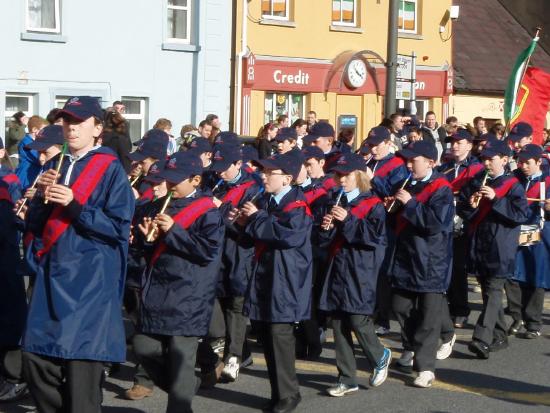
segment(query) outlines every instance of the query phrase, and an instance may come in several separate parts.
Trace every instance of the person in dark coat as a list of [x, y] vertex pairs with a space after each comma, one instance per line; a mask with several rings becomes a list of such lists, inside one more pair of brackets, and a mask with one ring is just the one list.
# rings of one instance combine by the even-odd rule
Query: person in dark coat
[[238, 377], [240, 366], [243, 359], [243, 350], [246, 340], [247, 317], [243, 315], [244, 296], [251, 276], [254, 254], [254, 241], [235, 226], [233, 221], [228, 218], [230, 212], [241, 207], [247, 202], [257, 198], [263, 191], [254, 177], [243, 168], [242, 153], [240, 147], [229, 144], [219, 144], [214, 146], [211, 169], [216, 172], [223, 181], [214, 192], [214, 201], [219, 208], [224, 221], [225, 229], [225, 238], [220, 271], [220, 286], [218, 294], [225, 317], [226, 331], [224, 354], [224, 368], [221, 375], [228, 381], [235, 381]]
[[521, 227], [520, 244], [516, 254], [516, 263], [513, 277], [507, 281], [505, 287], [509, 313], [514, 321], [508, 330], [508, 335], [517, 334], [523, 326], [525, 327], [524, 338], [533, 339], [539, 337], [541, 332], [545, 290], [550, 289], [550, 176], [541, 171], [543, 148], [537, 145], [527, 144], [518, 154], [518, 168], [514, 173], [525, 190], [529, 206], [528, 219]]
[[312, 268], [311, 235], [312, 222], [311, 213], [300, 188], [292, 185], [292, 181], [296, 179], [301, 168], [301, 159], [291, 152], [282, 155], [278, 155], [259, 161], [263, 168], [265, 195], [259, 200], [259, 207], [248, 201], [241, 209], [241, 215], [237, 222], [241, 225], [246, 225], [245, 232], [255, 240], [255, 263], [251, 280], [248, 287], [244, 310], [250, 319], [260, 322], [260, 329], [271, 387], [271, 401], [266, 408], [275, 412], [289, 412], [294, 410], [301, 400], [295, 366], [295, 349], [294, 323], [310, 318], [311, 310]]
[[337, 368], [339, 373], [338, 382], [335, 386], [327, 389], [329, 395], [337, 397], [357, 391], [356, 364], [351, 333], [354, 333], [374, 371], [369, 381], [372, 387], [380, 386], [387, 377], [388, 368], [391, 361], [391, 351], [381, 344], [375, 332], [372, 316], [375, 308], [377, 278], [379, 270], [384, 258], [386, 243], [386, 235], [385, 224], [386, 212], [380, 199], [370, 191], [370, 181], [365, 172], [365, 161], [359, 154], [347, 153], [340, 158], [332, 169], [341, 185], [341, 190], [333, 196], [332, 210], [323, 219], [320, 235], [321, 247], [328, 248], [330, 257], [321, 295], [319, 308], [329, 314], [334, 332]]
[[[371, 179], [372, 190], [380, 199], [385, 200], [394, 195], [399, 187], [409, 174], [404, 159], [390, 152], [392, 146], [390, 130], [382, 125], [370, 130], [367, 137], [361, 146], [360, 153], [367, 162], [367, 173]], [[395, 240], [393, 229], [393, 215], [388, 215], [389, 223], [386, 227], [388, 245], [384, 262], [381, 267], [377, 285], [377, 305], [375, 321], [378, 326], [376, 330], [379, 335], [387, 335], [390, 331], [391, 301], [391, 288], [387, 271], [390, 267]]]
[[[441, 337], [442, 344], [437, 354], [439, 360], [445, 359], [450, 356], [456, 339], [455, 328], [463, 328], [467, 321], [470, 310], [468, 302], [468, 276], [466, 270], [466, 259], [468, 248], [468, 236], [464, 231], [462, 219], [456, 214], [454, 218], [453, 245], [453, 268], [450, 285], [446, 295], [447, 299], [443, 306], [442, 328]], [[460, 128], [450, 137], [452, 160], [441, 165], [436, 169], [449, 180], [455, 196], [455, 205], [460, 189], [469, 183], [484, 167], [475, 157], [471, 155], [473, 137], [467, 129]]]
[[58, 177], [55, 170], [50, 170], [41, 175], [37, 194], [33, 197], [25, 218], [26, 227], [34, 239], [26, 251], [27, 261], [36, 275], [23, 341], [23, 369], [32, 395], [39, 411], [47, 413], [61, 411], [94, 413], [101, 410], [104, 362], [121, 362], [125, 360], [126, 345], [121, 311], [128, 239], [134, 201], [126, 175], [120, 163], [109, 149], [94, 146], [102, 130], [102, 111], [97, 98], [86, 96], [71, 97], [58, 115], [64, 119], [63, 127], [68, 148]]
[[131, 169], [131, 162], [128, 156], [132, 149], [132, 143], [128, 133], [129, 133], [127, 120], [119, 113], [114, 111], [107, 111], [105, 117], [105, 124], [104, 131], [101, 138], [102, 145], [111, 148], [117, 155], [120, 162], [121, 162], [126, 173], [130, 173]]
[[210, 197], [199, 190], [203, 163], [200, 158], [190, 151], [174, 153], [168, 160], [165, 168], [155, 179], [166, 180], [170, 194], [155, 219], [146, 216], [140, 225], [141, 236], [145, 238], [145, 242], [151, 242], [147, 269], [142, 280], [141, 308], [138, 332], [133, 338], [134, 350], [138, 359], [154, 382], [169, 394], [166, 412], [170, 413], [191, 412], [192, 399], [196, 389], [196, 381], [194, 371], [199, 338], [207, 334], [215, 298], [224, 231], [221, 215]]
[[276, 145], [275, 136], [277, 135], [279, 128], [275, 123], [266, 123], [261, 129], [256, 140], [256, 144], [259, 156], [259, 159], [264, 159], [269, 157], [276, 153]]
[[444, 301], [444, 294], [449, 285], [452, 266], [452, 237], [454, 210], [452, 189], [446, 178], [433, 170], [438, 156], [436, 147], [427, 141], [417, 141], [401, 151], [401, 155], [407, 159], [407, 165], [411, 172], [411, 179], [405, 187], [397, 192], [396, 198], [403, 206], [397, 214], [395, 231], [397, 235], [393, 265], [390, 273], [393, 290], [393, 310], [401, 327], [404, 351], [398, 364], [414, 368], [419, 373], [413, 384], [418, 387], [430, 387], [435, 379], [434, 373], [441, 323], [441, 309]]
[[527, 220], [529, 210], [524, 189], [517, 179], [505, 172], [509, 157], [510, 150], [506, 142], [497, 140], [488, 140], [480, 154], [486, 170], [481, 172], [469, 184], [461, 189], [457, 205], [457, 212], [465, 221], [465, 227], [470, 239], [469, 262], [474, 269], [482, 288], [483, 309], [477, 321], [469, 349], [480, 358], [488, 359], [490, 351], [498, 351], [508, 346], [507, 331], [502, 304], [503, 288], [506, 280], [514, 275], [515, 261], [521, 224]]
[[[19, 245], [20, 237], [17, 223], [17, 219], [13, 210], [16, 203], [22, 196], [22, 190], [20, 182], [12, 169], [0, 165], [0, 260], [1, 264], [0, 269], [0, 378], [2, 382], [0, 386], [0, 401], [4, 402], [17, 400], [27, 393], [27, 386], [23, 379], [20, 342], [24, 330], [27, 308], [24, 280], [18, 271], [20, 263]], [[4, 158], [6, 151], [0, 138], [0, 159]]]
[[335, 136], [335, 131], [333, 126], [327, 122], [322, 121], [315, 124], [311, 129], [307, 138], [309, 139], [304, 139], [304, 147], [311, 140], [314, 144], [322, 150], [325, 155], [325, 172], [329, 172], [334, 164], [342, 154], [335, 144], [336, 143]]

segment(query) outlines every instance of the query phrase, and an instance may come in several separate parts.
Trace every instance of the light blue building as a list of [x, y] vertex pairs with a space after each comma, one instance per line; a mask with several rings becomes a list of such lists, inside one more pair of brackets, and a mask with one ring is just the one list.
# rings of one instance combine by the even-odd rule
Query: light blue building
[[11, 0], [2, 2], [0, 8], [0, 34], [3, 58], [0, 67], [0, 114], [8, 123], [17, 111], [46, 116], [51, 108], [62, 105], [68, 95], [90, 95], [100, 97], [103, 107], [111, 106], [113, 101], [122, 100], [126, 107], [126, 116], [130, 123], [132, 139], [137, 139], [161, 117], [171, 119], [173, 126], [173, 135], [178, 136], [182, 124], [197, 123], [210, 113], [218, 114], [224, 128], [228, 127], [230, 102], [232, 2], [224, 0]]

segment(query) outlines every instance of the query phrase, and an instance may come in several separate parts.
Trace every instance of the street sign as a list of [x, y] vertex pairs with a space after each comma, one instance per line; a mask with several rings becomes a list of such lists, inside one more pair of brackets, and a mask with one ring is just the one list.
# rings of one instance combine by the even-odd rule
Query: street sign
[[409, 81], [397, 81], [396, 84], [396, 99], [401, 100], [411, 100], [412, 98], [413, 86], [414, 88], [414, 83]]
[[396, 78], [399, 80], [406, 80], [413, 81], [415, 78], [413, 71], [413, 56], [403, 55], [397, 55], [397, 61]]
[[413, 51], [413, 55], [397, 55], [396, 82], [396, 100], [414, 100], [415, 96], [414, 91], [416, 74], [415, 59], [416, 57]]

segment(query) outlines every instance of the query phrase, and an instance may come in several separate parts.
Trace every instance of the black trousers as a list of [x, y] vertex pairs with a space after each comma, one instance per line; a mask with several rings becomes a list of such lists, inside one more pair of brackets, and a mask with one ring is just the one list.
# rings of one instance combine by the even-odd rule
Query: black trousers
[[466, 264], [468, 245], [467, 235], [462, 235], [453, 239], [453, 264], [451, 280], [447, 293], [447, 297], [449, 304], [449, 311], [452, 318], [457, 317], [468, 317], [470, 313], [470, 309], [468, 301], [468, 278], [466, 270]]
[[7, 347], [0, 349], [0, 373], [8, 382], [13, 383], [23, 383], [22, 351], [20, 347], [15, 346], [13, 347]]
[[454, 325], [453, 321], [451, 317], [449, 306], [448, 298], [445, 294], [442, 301], [441, 318], [441, 331], [440, 336], [442, 343], [446, 343], [451, 341], [453, 336], [455, 333]]
[[104, 377], [104, 362], [85, 360], [68, 360], [38, 355], [33, 353], [23, 352], [23, 372], [32, 396], [40, 413], [100, 413], [102, 400], [102, 384]]
[[[378, 325], [386, 328], [390, 328], [390, 320], [392, 312], [392, 290], [389, 276], [386, 271], [391, 266], [386, 257], [385, 259], [378, 276], [376, 296], [376, 315], [375, 320]], [[386, 253], [387, 256], [392, 254]]]
[[441, 328], [441, 310], [444, 297], [443, 293], [422, 293], [395, 289], [393, 292], [393, 298], [392, 302], [395, 315], [401, 327], [403, 344], [404, 350], [415, 351], [414, 368], [418, 371], [435, 371], [436, 356]]
[[167, 413], [192, 412], [192, 400], [196, 390], [196, 379], [194, 371], [198, 344], [198, 337], [171, 336], [142, 334], [136, 334], [133, 339], [134, 350], [138, 359], [156, 385], [168, 393]]
[[540, 331], [542, 326], [542, 315], [544, 307], [544, 298], [545, 292], [543, 288], [537, 288], [526, 284], [511, 280], [507, 280], [505, 287], [507, 298], [509, 312], [514, 321], [518, 321], [523, 320], [527, 330], [534, 331]]
[[224, 360], [226, 363], [230, 356], [235, 356], [238, 358], [239, 362], [242, 361], [243, 349], [246, 339], [246, 331], [248, 319], [243, 313], [244, 297], [226, 297], [220, 299], [221, 307], [225, 315], [226, 337], [224, 351]]
[[276, 401], [284, 399], [293, 396], [299, 392], [299, 385], [296, 373], [295, 364], [295, 350], [296, 341], [294, 333], [295, 323], [273, 323], [261, 322], [259, 325], [259, 333], [262, 337], [264, 353], [267, 366], [271, 389], [271, 400]]
[[331, 316], [334, 333], [336, 359], [337, 367], [339, 374], [339, 381], [348, 385], [357, 385], [357, 380], [356, 373], [357, 369], [352, 336], [353, 331], [365, 355], [369, 361], [372, 367], [376, 366], [383, 357], [384, 347], [376, 335], [373, 321], [371, 317], [365, 315], [344, 313], [336, 313]]
[[483, 309], [477, 321], [472, 338], [489, 345], [495, 340], [502, 339], [507, 336], [507, 326], [504, 316], [504, 312], [502, 304], [503, 294], [503, 290], [506, 279], [493, 277], [486, 274], [485, 276], [477, 277], [482, 289]]

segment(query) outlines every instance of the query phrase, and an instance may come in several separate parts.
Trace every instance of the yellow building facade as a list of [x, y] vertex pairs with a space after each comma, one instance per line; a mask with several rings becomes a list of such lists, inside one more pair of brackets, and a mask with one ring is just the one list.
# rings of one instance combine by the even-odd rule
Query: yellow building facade
[[[339, 129], [345, 126], [355, 127], [359, 141], [382, 120], [385, 95], [385, 65], [387, 45], [389, 0], [235, 0], [236, 19], [235, 23], [234, 126], [242, 135], [255, 135], [263, 125], [276, 119], [278, 115], [287, 114], [291, 121], [306, 117], [307, 111], [314, 110], [318, 118], [327, 120]], [[416, 54], [416, 105], [419, 118], [429, 110], [435, 111], [440, 122], [449, 114], [449, 98], [453, 85], [451, 38], [452, 22], [448, 17], [452, 0], [400, 0], [398, 53], [404, 55]], [[409, 107], [410, 103], [405, 99], [397, 102], [399, 107]]]

